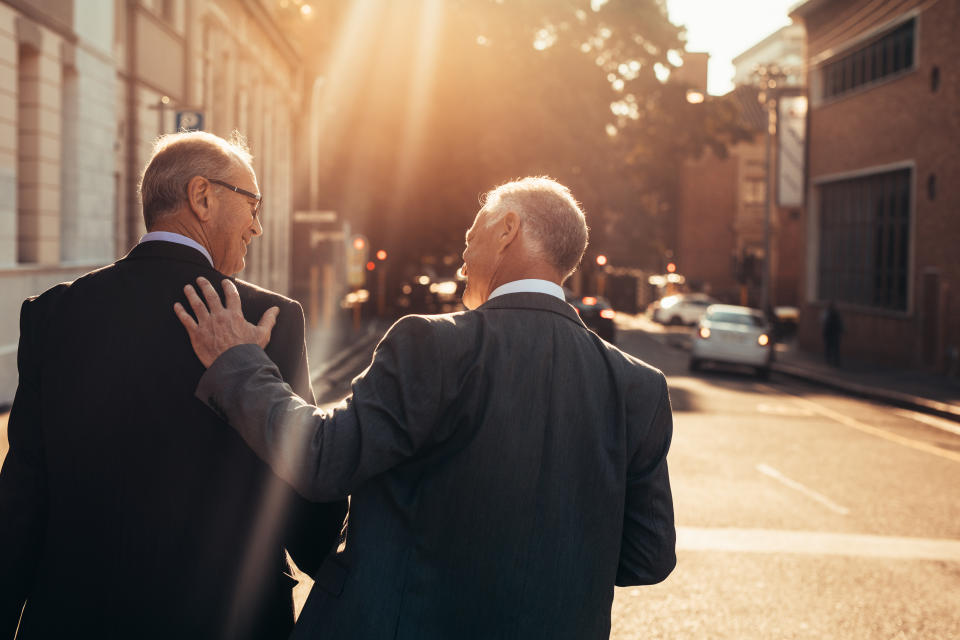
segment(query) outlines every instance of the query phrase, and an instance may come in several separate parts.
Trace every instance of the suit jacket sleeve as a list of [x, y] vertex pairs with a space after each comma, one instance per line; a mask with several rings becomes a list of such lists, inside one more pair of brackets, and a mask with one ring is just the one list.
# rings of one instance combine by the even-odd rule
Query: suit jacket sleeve
[[[616, 586], [656, 584], [666, 578], [676, 565], [675, 545], [676, 539], [672, 498], [666, 459], [672, 436], [672, 412], [665, 378], [659, 374], [660, 388], [656, 407], [652, 419], [641, 431], [643, 435], [627, 469], [626, 499], [620, 557], [616, 579]], [[649, 394], [635, 394], [642, 397]]]
[[[313, 503], [294, 493], [291, 498], [291, 513], [284, 534], [284, 544], [299, 568], [313, 576], [328, 554], [334, 549], [340, 536], [347, 510], [347, 501], [343, 499], [325, 503]], [[287, 377], [293, 392], [311, 404], [315, 401], [310, 377], [305, 340], [305, 325], [303, 312], [299, 304], [293, 302], [285, 311], [292, 319], [285, 332], [289, 338], [287, 349], [292, 352], [294, 364]]]
[[36, 307], [38, 302], [28, 299], [21, 308], [21, 331], [18, 355], [19, 382], [8, 423], [9, 450], [0, 472], [0, 638], [14, 638], [23, 606], [28, 596], [36, 570], [44, 534], [47, 499], [47, 490], [45, 478], [45, 455], [40, 423], [41, 407], [39, 396], [39, 372]]
[[239, 345], [222, 354], [202, 376], [195, 394], [234, 427], [256, 453], [273, 467], [274, 471], [307, 498], [314, 500], [330, 500], [344, 497], [364, 481], [392, 467], [413, 454], [432, 439], [434, 426], [443, 405], [443, 375], [437, 342], [429, 319], [410, 315], [396, 323], [378, 345], [370, 367], [353, 382], [352, 397], [345, 406], [328, 414], [297, 396], [281, 378], [275, 366], [256, 345]]

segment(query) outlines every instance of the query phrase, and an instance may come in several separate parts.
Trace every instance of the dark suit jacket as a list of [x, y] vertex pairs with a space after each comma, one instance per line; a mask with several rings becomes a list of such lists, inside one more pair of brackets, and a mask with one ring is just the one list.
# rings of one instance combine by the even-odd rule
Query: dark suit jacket
[[[140, 244], [120, 261], [23, 303], [18, 361], [20, 381], [8, 425], [10, 449], [0, 474], [0, 638], [12, 638], [25, 600], [19, 638], [286, 638], [293, 624], [291, 585], [284, 545], [304, 571], [316, 570], [338, 537], [346, 504], [311, 505], [295, 494], [192, 394], [203, 371], [171, 306], [184, 299], [183, 286], [202, 274], [219, 288], [222, 278], [196, 250], [166, 241]], [[302, 310], [296, 302], [238, 280], [244, 310], [253, 321], [273, 304], [282, 308], [267, 353], [289, 384], [307, 399], [312, 396], [306, 358]]]
[[520, 293], [497, 297], [474, 311], [433, 317], [407, 316], [394, 325], [378, 346], [370, 368], [354, 381], [351, 404], [328, 415], [290, 395], [273, 365], [256, 345], [242, 345], [225, 352], [204, 375], [196, 393], [240, 431], [247, 442], [305, 496], [324, 501], [352, 493], [345, 552], [322, 567], [293, 637], [384, 639], [608, 638], [614, 585], [650, 584], [664, 579], [675, 565], [675, 533], [666, 459], [673, 428], [665, 376], [589, 332], [570, 305], [546, 294]]

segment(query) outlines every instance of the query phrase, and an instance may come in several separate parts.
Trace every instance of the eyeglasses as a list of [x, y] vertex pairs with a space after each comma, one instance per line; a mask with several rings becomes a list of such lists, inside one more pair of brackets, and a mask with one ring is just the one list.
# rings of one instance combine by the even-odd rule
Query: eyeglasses
[[258, 195], [223, 181], [216, 179], [207, 178], [208, 181], [229, 189], [239, 194], [257, 201], [252, 215], [254, 219], [256, 219], [261, 209], [263, 200], [261, 195]]

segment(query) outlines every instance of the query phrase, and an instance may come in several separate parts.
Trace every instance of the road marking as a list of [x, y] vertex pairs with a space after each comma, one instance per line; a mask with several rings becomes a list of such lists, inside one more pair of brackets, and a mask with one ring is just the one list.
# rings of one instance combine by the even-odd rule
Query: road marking
[[793, 396], [794, 401], [809, 408], [813, 411], [846, 426], [895, 443], [953, 461], [960, 462], [960, 453], [950, 451], [922, 442], [910, 439], [867, 424], [785, 390], [780, 390], [767, 386], [766, 390], [775, 393], [783, 393]]
[[785, 476], [777, 470], [765, 464], [762, 463], [755, 466], [758, 471], [774, 479], [788, 487], [801, 493], [821, 504], [832, 511], [841, 515], [847, 515], [850, 510], [834, 502], [825, 496]]
[[913, 559], [960, 562], [960, 540], [929, 538], [917, 538], [823, 532], [762, 529], [677, 527], [677, 549], [684, 551], [712, 551], [766, 553], [787, 553], [899, 559]]
[[960, 426], [958, 423], [938, 417], [920, 413], [914, 411], [903, 409], [897, 409], [893, 411], [898, 415], [923, 423], [941, 430], [960, 435]]
[[809, 417], [814, 415], [813, 411], [799, 407], [786, 404], [780, 404], [758, 403], [756, 409], [759, 413], [763, 413], [771, 415], [778, 415], [788, 417]]

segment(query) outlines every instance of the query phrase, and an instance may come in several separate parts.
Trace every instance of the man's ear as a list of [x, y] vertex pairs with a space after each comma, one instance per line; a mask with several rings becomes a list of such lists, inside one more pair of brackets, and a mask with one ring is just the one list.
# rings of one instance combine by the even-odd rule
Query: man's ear
[[499, 249], [502, 252], [515, 240], [519, 232], [520, 226], [520, 217], [513, 211], [507, 211], [497, 223], [497, 233], [496, 237]]
[[212, 214], [211, 209], [211, 198], [212, 186], [210, 182], [201, 176], [194, 176], [188, 183], [187, 188], [188, 204], [191, 210], [200, 221], [205, 222], [209, 220]]

